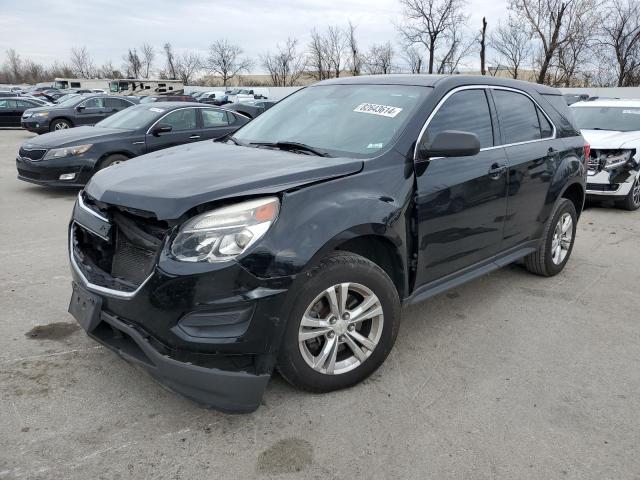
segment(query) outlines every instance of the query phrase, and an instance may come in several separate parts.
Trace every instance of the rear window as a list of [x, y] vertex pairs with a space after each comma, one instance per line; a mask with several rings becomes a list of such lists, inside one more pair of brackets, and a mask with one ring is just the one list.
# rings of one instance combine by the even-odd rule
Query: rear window
[[493, 92], [504, 143], [509, 144], [541, 139], [542, 135], [536, 106], [531, 99], [522, 94], [514, 92], [501, 90], [496, 90]]

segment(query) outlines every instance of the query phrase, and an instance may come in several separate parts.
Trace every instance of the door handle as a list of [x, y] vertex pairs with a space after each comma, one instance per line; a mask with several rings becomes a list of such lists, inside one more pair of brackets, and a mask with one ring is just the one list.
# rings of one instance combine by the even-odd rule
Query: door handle
[[200, 137], [200, 135], [193, 135], [188, 138], [190, 139], [199, 139]]
[[507, 170], [507, 166], [503, 164], [494, 163], [490, 168], [488, 172], [492, 179], [497, 179]]

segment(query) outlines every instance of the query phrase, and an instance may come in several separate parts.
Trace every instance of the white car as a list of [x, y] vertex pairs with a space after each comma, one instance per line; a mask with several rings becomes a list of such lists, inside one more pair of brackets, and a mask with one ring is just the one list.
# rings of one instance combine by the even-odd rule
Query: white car
[[574, 116], [583, 136], [590, 145], [591, 151], [588, 168], [587, 191], [587, 199], [613, 199], [618, 207], [636, 211], [640, 206], [640, 100], [614, 99], [616, 100], [598, 100], [574, 103], [571, 107]]

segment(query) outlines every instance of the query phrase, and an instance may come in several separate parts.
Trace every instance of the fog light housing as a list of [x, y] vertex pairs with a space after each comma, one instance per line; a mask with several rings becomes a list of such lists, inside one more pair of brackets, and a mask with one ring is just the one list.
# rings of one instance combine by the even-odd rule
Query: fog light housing
[[76, 173], [64, 173], [59, 176], [59, 180], [71, 180], [75, 179], [76, 175]]

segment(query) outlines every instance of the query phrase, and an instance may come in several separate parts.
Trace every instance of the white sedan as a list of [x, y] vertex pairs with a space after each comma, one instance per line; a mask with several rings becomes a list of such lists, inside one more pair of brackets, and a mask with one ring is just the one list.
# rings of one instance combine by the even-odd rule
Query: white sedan
[[640, 100], [615, 99], [587, 101], [575, 103], [571, 107], [578, 126], [591, 148], [589, 163], [587, 185], [587, 199], [613, 199], [618, 207], [636, 211], [640, 206]]

